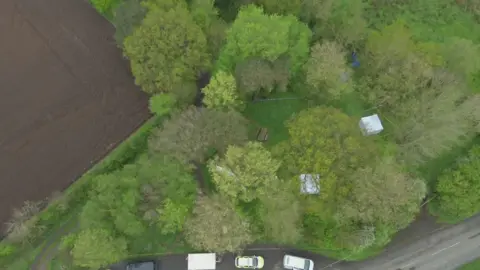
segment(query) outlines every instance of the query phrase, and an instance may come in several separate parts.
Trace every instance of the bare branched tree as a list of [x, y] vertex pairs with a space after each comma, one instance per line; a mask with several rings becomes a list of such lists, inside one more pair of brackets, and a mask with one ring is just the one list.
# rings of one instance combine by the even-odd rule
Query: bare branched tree
[[26, 201], [22, 207], [13, 210], [13, 214], [11, 219], [6, 223], [6, 232], [8, 241], [16, 242], [25, 243], [31, 240], [29, 236], [33, 229], [40, 229], [40, 227], [36, 228], [38, 220], [35, 215], [41, 210], [41, 202]]

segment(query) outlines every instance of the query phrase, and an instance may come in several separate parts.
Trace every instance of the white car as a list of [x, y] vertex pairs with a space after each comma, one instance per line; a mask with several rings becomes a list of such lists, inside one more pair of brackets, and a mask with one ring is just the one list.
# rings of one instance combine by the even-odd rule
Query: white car
[[283, 261], [284, 268], [292, 270], [313, 270], [314, 266], [314, 264], [312, 260], [294, 256], [290, 255], [285, 255]]
[[235, 266], [238, 268], [258, 269], [262, 269], [264, 265], [264, 261], [263, 257], [259, 256], [237, 256], [235, 260]]

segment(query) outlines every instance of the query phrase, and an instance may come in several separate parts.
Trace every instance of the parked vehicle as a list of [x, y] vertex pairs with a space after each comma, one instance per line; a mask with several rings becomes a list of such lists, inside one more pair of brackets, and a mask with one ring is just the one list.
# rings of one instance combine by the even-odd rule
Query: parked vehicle
[[283, 261], [284, 268], [292, 270], [313, 270], [314, 266], [314, 262], [312, 260], [299, 257], [290, 255], [285, 255]]
[[142, 261], [138, 262], [132, 262], [128, 264], [127, 263], [126, 270], [158, 270], [160, 269], [159, 265], [160, 264], [155, 261]]
[[219, 257], [214, 253], [194, 253], [192, 254], [188, 254], [188, 257], [186, 258], [188, 262], [188, 270], [215, 270], [216, 268], [216, 264], [218, 261]]
[[238, 268], [257, 269], [262, 269], [264, 265], [264, 261], [263, 257], [259, 256], [237, 256], [235, 260], [235, 266]]

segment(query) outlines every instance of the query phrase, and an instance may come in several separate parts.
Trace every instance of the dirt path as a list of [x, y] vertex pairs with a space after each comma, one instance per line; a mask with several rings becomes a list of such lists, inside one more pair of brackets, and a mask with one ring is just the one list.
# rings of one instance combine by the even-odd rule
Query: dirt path
[[61, 243], [62, 237], [76, 231], [78, 228], [78, 224], [77, 220], [75, 216], [64, 224], [47, 239], [43, 246], [42, 250], [37, 255], [32, 263], [31, 268], [33, 270], [49, 270], [48, 266], [50, 262], [56, 255], [58, 251], [58, 248]]
[[9, 218], [13, 207], [18, 207], [26, 200], [40, 200], [66, 188], [112, 148], [126, 137], [148, 118], [147, 98], [134, 84], [128, 69], [128, 64], [122, 60], [121, 52], [115, 46], [112, 37], [114, 28], [85, 1], [73, 0], [0, 0], [0, 31], [2, 35], [0, 46], [0, 224]]

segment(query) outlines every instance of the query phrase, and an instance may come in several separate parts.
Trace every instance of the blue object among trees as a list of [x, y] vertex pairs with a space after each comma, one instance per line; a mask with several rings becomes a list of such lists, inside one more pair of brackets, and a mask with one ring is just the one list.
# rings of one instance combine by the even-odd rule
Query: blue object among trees
[[360, 65], [360, 63], [357, 57], [357, 56], [356, 52], [352, 52], [351, 57], [352, 55], [352, 67], [359, 67]]

